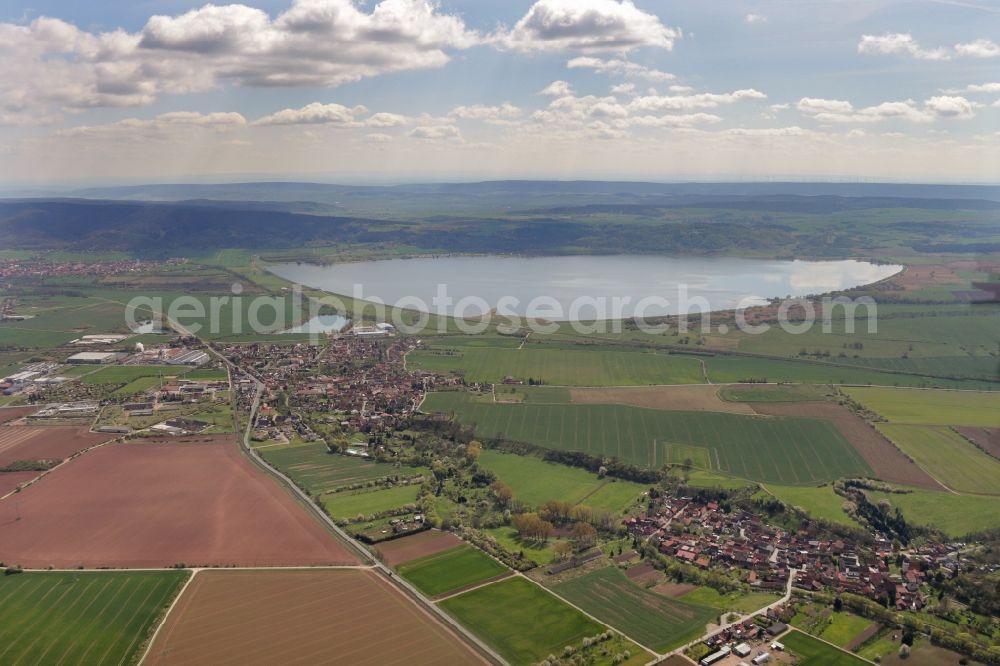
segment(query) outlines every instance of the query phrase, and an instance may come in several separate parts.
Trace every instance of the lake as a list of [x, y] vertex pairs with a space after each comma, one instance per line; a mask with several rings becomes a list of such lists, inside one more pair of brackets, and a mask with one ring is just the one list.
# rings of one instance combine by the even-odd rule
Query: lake
[[345, 328], [350, 320], [342, 315], [333, 314], [331, 315], [317, 315], [300, 324], [280, 332], [285, 334], [324, 333], [333, 333], [338, 332]]
[[458, 256], [386, 260], [325, 265], [291, 263], [270, 265], [269, 270], [287, 280], [333, 293], [368, 299], [377, 298], [386, 303], [441, 314], [472, 316], [499, 307], [499, 312], [558, 320], [619, 318], [639, 315], [654, 316], [694, 310], [684, 303], [703, 302], [712, 311], [759, 304], [776, 297], [819, 294], [875, 282], [895, 274], [903, 267], [852, 260], [825, 261], [736, 259], [617, 255], [603, 256], [516, 257], [512, 256]]

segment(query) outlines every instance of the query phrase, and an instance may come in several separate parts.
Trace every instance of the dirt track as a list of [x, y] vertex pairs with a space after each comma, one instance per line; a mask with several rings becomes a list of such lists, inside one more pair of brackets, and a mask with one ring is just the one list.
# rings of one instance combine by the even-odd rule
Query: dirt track
[[62, 460], [79, 451], [103, 442], [109, 441], [119, 435], [104, 433], [90, 433], [87, 427], [45, 426], [0, 426], [0, 467], [18, 460], [40, 460], [49, 459]]
[[144, 663], [150, 666], [214, 666], [263, 664], [314, 664], [318, 663], [364, 665], [423, 664], [433, 665], [486, 663], [440, 623], [394, 589], [376, 573], [368, 570], [341, 570], [289, 571], [200, 571], [171, 612]]
[[888, 482], [935, 490], [943, 490], [942, 486], [908, 458], [866, 421], [843, 406], [830, 402], [811, 402], [781, 403], [751, 403], [756, 413], [778, 416], [796, 416], [823, 419], [831, 422], [851, 443], [873, 470], [878, 478]]
[[376, 548], [383, 556], [383, 561], [390, 566], [395, 566], [422, 557], [430, 555], [456, 547], [463, 543], [460, 539], [450, 532], [442, 532], [438, 530], [429, 530], [413, 535], [380, 543]]
[[268, 566], [357, 564], [356, 558], [281, 487], [251, 464], [226, 436], [224, 442], [192, 444], [110, 444], [87, 453], [57, 469], [12, 498], [0, 501], [0, 561], [31, 567], [164, 567], [183, 562], [189, 566], [218, 565]]
[[710, 411], [743, 414], [754, 414], [753, 410], [746, 404], [722, 400], [718, 395], [719, 386], [694, 384], [686, 386], [655, 386], [596, 388], [571, 388], [570, 393], [572, 402], [580, 404], [622, 404], [654, 409], [686, 411]]

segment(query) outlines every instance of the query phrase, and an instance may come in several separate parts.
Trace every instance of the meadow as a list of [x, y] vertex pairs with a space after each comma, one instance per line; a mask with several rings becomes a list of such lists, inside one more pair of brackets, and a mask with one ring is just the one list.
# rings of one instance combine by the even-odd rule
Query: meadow
[[408, 356], [408, 367], [439, 372], [459, 372], [467, 381], [500, 383], [507, 376], [559, 386], [612, 386], [704, 383], [700, 361], [691, 357], [636, 351], [587, 350], [560, 348], [537, 348], [530, 346], [520, 349], [468, 346], [460, 349], [446, 350], [439, 348], [414, 352]]
[[972, 534], [1000, 528], [1000, 497], [961, 495], [951, 493], [922, 490], [914, 490], [906, 494], [866, 491], [869, 500], [876, 503], [883, 499], [901, 510], [907, 521], [913, 524], [935, 528], [950, 538], [960, 538]]
[[397, 475], [404, 478], [414, 477], [424, 472], [422, 469], [378, 462], [365, 458], [328, 453], [328, 447], [323, 443], [308, 443], [262, 447], [257, 450], [265, 460], [285, 473], [298, 485], [315, 495], [329, 492], [339, 487]]
[[711, 587], [701, 586], [679, 597], [680, 601], [699, 606], [713, 608], [721, 612], [734, 611], [749, 613], [760, 609], [773, 603], [779, 599], [779, 595], [766, 592], [751, 592], [747, 593], [735, 592], [723, 594]]
[[835, 384], [913, 387], [929, 387], [1000, 390], [1000, 385], [980, 380], [956, 380], [907, 374], [886, 372], [873, 369], [838, 364], [836, 359], [823, 363], [786, 359], [725, 355], [704, 358], [710, 381], [714, 383], [771, 382], [785, 382], [815, 384]]
[[20, 664], [131, 664], [158, 619], [189, 574], [181, 571], [156, 572], [32, 572], [0, 577], [0, 662], [12, 666]]
[[508, 571], [507, 568], [478, 549], [468, 545], [462, 545], [455, 548], [409, 561], [397, 567], [397, 572], [425, 594], [431, 597], [439, 596], [499, 576]]
[[161, 380], [159, 377], [140, 377], [131, 381], [127, 384], [116, 390], [112, 394], [112, 396], [129, 396], [144, 392], [150, 389], [160, 386]]
[[615, 628], [639, 643], [661, 653], [682, 645], [704, 633], [706, 624], [719, 619], [716, 609], [680, 601], [648, 591], [631, 582], [617, 567], [606, 567], [552, 586], [555, 591], [574, 605]]
[[419, 488], [418, 484], [393, 487], [382, 490], [371, 490], [363, 492], [341, 492], [322, 496], [323, 506], [330, 515], [339, 518], [353, 518], [358, 515], [369, 515], [415, 503]]
[[582, 451], [594, 455], [612, 457], [641, 466], [655, 468], [668, 461], [662, 442], [680, 443], [709, 448], [717, 470], [739, 477], [785, 485], [814, 484], [839, 478], [872, 475], [871, 469], [845, 438], [828, 422], [796, 417], [763, 417], [721, 413], [663, 411], [616, 405], [509, 405], [471, 402], [466, 394], [457, 392], [430, 393], [421, 408], [429, 412], [454, 413], [461, 422], [474, 425], [483, 438], [501, 434], [508, 439], [529, 442], [548, 448]]
[[771, 484], [765, 486], [766, 491], [788, 506], [800, 508], [813, 517], [832, 523], [858, 529], [859, 524], [850, 518], [842, 509], [845, 500], [834, 492], [832, 486], [826, 485], [821, 487], [799, 486], [783, 486]]
[[822, 400], [833, 390], [826, 387], [807, 384], [790, 384], [778, 386], [751, 386], [727, 387], [719, 390], [719, 396], [725, 400], [739, 403], [754, 402], [804, 402]]
[[979, 449], [948, 427], [881, 423], [876, 427], [920, 466], [941, 483], [958, 492], [1000, 495], [1000, 462]]
[[135, 365], [137, 366], [116, 366], [106, 367], [84, 376], [81, 381], [86, 384], [126, 384], [140, 378], [154, 378], [158, 381], [161, 376], [165, 381], [169, 378], [183, 375], [190, 369], [182, 366]]
[[1000, 427], [1000, 392], [984, 392], [924, 391], [858, 387], [843, 389], [850, 397], [892, 422], [927, 425], [956, 425], [990, 427]]
[[861, 666], [867, 662], [854, 655], [840, 650], [799, 631], [792, 631], [781, 638], [781, 642], [785, 645], [786, 649], [799, 657], [799, 663], [805, 666]]
[[480, 466], [491, 471], [511, 487], [515, 498], [535, 508], [549, 500], [558, 500], [618, 512], [637, 500], [641, 493], [647, 489], [643, 484], [608, 478], [600, 478], [595, 474], [582, 469], [545, 461], [535, 457], [500, 453], [495, 451], [483, 450], [478, 461]]
[[535, 584], [521, 577], [516, 577], [476, 589], [441, 601], [440, 606], [472, 631], [509, 661], [516, 664], [534, 664], [544, 659], [550, 654], [560, 654], [565, 646], [578, 644], [586, 637], [591, 637], [603, 632], [605, 628]]

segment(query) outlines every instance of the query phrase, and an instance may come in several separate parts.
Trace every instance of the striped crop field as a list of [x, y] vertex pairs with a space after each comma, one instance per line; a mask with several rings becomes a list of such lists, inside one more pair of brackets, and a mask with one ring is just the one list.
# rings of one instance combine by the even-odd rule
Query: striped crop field
[[189, 574], [181, 571], [146, 572], [33, 572], [0, 577], [0, 663], [13, 666], [17, 664], [84, 665], [131, 664], [150, 633], [153, 626]]
[[[528, 442], [547, 448], [580, 451], [652, 468], [678, 461], [678, 455], [691, 458], [694, 465], [708, 459], [712, 464], [712, 469], [743, 478], [785, 485], [813, 484], [853, 476], [872, 476], [872, 470], [854, 448], [831, 423], [810, 418], [753, 416], [723, 413], [652, 410], [622, 405], [528, 404], [500, 404], [470, 401], [466, 393], [442, 392], [429, 394], [422, 407], [423, 411], [453, 414], [460, 422], [473, 425], [482, 437], [502, 436], [511, 440]], [[705, 452], [698, 456], [690, 447], [701, 447]]]

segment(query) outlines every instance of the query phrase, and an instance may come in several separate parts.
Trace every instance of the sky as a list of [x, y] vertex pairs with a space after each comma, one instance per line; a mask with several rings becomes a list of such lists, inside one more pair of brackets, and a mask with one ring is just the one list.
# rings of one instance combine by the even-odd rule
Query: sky
[[213, 5], [185, 0], [0, 0], [0, 186], [219, 181], [256, 179], [343, 182], [426, 182], [507, 178], [677, 180], [806, 180], [1000, 183], [1000, 2], [993, 0], [471, 0], [248, 0], [248, 4]]

